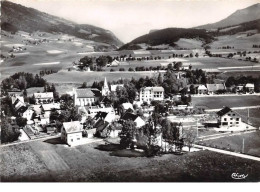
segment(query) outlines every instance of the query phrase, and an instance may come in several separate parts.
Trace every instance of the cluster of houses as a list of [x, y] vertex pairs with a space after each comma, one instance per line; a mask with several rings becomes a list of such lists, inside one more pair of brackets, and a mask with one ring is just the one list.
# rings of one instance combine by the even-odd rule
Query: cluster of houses
[[240, 92], [253, 93], [254, 93], [254, 84], [250, 83], [247, 83], [243, 85], [241, 85], [230, 87], [227, 88], [224, 83], [219, 83], [221, 84], [204, 84], [206, 85], [201, 84], [189, 85], [187, 87], [187, 91], [190, 92], [191, 92], [191, 87], [192, 85], [195, 91], [195, 94], [202, 95], [211, 95], [227, 91], [231, 91], [233, 90], [238, 93]]
[[[35, 104], [29, 104], [25, 102], [24, 103], [24, 98], [21, 91], [13, 89], [15, 90], [13, 90], [9, 92], [8, 93], [12, 100], [12, 104], [18, 116], [25, 118], [27, 121], [26, 129], [23, 130], [29, 131], [28, 132], [29, 138], [35, 134], [41, 132], [46, 132], [51, 133], [55, 131], [55, 127], [49, 125], [51, 124], [50, 119], [51, 111], [54, 109], [59, 112], [60, 112], [60, 103], [55, 103], [54, 101], [54, 97], [53, 92], [38, 93], [34, 93], [33, 96], [35, 100]], [[12, 117], [13, 120], [17, 117]]]
[[[145, 87], [141, 88], [136, 99], [133, 103], [122, 103], [119, 109], [114, 108], [109, 101], [109, 96], [111, 92], [116, 92], [117, 88], [123, 87], [123, 84], [116, 84], [109, 87], [106, 78], [105, 79], [104, 84], [101, 90], [94, 88], [79, 88], [75, 89], [70, 93], [73, 97], [75, 106], [82, 117], [81, 121], [64, 122], [61, 131], [61, 139], [70, 146], [76, 145], [82, 142], [82, 134], [84, 130], [87, 130], [87, 137], [90, 138], [96, 136], [101, 137], [105, 137], [109, 136], [113, 137], [117, 137], [120, 130], [120, 126], [122, 122], [130, 120], [136, 123], [136, 127], [139, 128], [145, 125], [147, 117], [154, 111], [154, 107], [150, 105], [151, 101], [161, 101], [165, 100], [164, 87]], [[59, 114], [61, 110], [60, 103], [54, 103], [54, 96], [52, 92], [38, 93], [34, 93], [35, 104], [30, 105], [25, 103], [22, 94], [19, 90], [13, 90], [8, 93], [12, 99], [12, 103], [19, 116], [27, 119], [26, 130], [35, 133], [43, 131], [51, 132], [55, 130], [55, 125], [51, 126], [50, 118], [51, 112], [54, 108]], [[227, 107], [224, 107], [221, 111], [217, 112], [218, 120], [215, 124], [224, 127], [233, 127], [240, 126], [241, 122], [241, 116]], [[213, 94], [218, 90], [226, 89], [224, 84], [207, 84], [205, 85], [197, 85], [198, 94]], [[134, 106], [135, 104], [138, 108], [142, 107], [143, 114], [140, 116]], [[93, 120], [91, 127], [86, 127], [86, 122], [89, 118]], [[187, 106], [178, 106], [173, 108], [176, 110], [180, 110], [187, 109]], [[148, 105], [142, 105], [145, 101]]]

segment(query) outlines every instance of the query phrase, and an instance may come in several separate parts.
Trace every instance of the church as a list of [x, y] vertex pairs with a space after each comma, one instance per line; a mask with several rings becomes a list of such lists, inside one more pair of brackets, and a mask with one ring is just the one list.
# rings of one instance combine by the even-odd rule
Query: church
[[110, 92], [109, 87], [105, 76], [104, 84], [101, 91], [102, 96], [108, 96]]

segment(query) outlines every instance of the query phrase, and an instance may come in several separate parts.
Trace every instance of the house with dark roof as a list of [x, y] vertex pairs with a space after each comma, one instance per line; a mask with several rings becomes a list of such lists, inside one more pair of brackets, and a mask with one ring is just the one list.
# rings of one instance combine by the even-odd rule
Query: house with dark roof
[[87, 88], [84, 88], [80, 89], [73, 89], [74, 101], [74, 105], [77, 106], [90, 106], [95, 102], [96, 102], [101, 95], [100, 91], [97, 89]]
[[123, 121], [128, 121], [130, 120], [135, 122], [136, 123], [136, 127], [139, 128], [145, 125], [145, 121], [139, 116], [132, 113], [126, 112], [121, 118], [120, 120]]
[[212, 94], [211, 95], [217, 92], [218, 91], [222, 90], [226, 90], [226, 88], [224, 84], [206, 84], [206, 86], [208, 90], [208, 94]]
[[82, 139], [82, 126], [79, 121], [73, 121], [71, 122], [64, 122], [61, 131], [61, 140], [68, 144], [70, 146], [74, 146], [80, 144]]
[[218, 116], [218, 120], [220, 127], [236, 127], [240, 126], [241, 122], [241, 116], [228, 107], [223, 107], [223, 109], [222, 109], [216, 113]]

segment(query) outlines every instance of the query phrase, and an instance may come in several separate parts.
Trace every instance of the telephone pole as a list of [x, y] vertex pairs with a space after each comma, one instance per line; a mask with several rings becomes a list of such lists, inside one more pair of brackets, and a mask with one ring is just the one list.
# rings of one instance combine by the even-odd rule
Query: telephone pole
[[244, 153], [244, 139], [243, 137], [242, 148], [242, 153]]

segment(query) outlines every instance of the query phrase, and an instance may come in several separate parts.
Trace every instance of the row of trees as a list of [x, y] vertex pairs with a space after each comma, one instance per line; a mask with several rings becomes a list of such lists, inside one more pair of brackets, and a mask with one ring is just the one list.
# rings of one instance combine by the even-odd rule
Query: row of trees
[[24, 90], [31, 87], [42, 87], [46, 85], [47, 81], [38, 75], [39, 74], [34, 75], [30, 73], [20, 72], [19, 72], [5, 79], [1, 82], [1, 90], [2, 96], [3, 96], [7, 95], [7, 91], [11, 89], [16, 88], [22, 90]]

